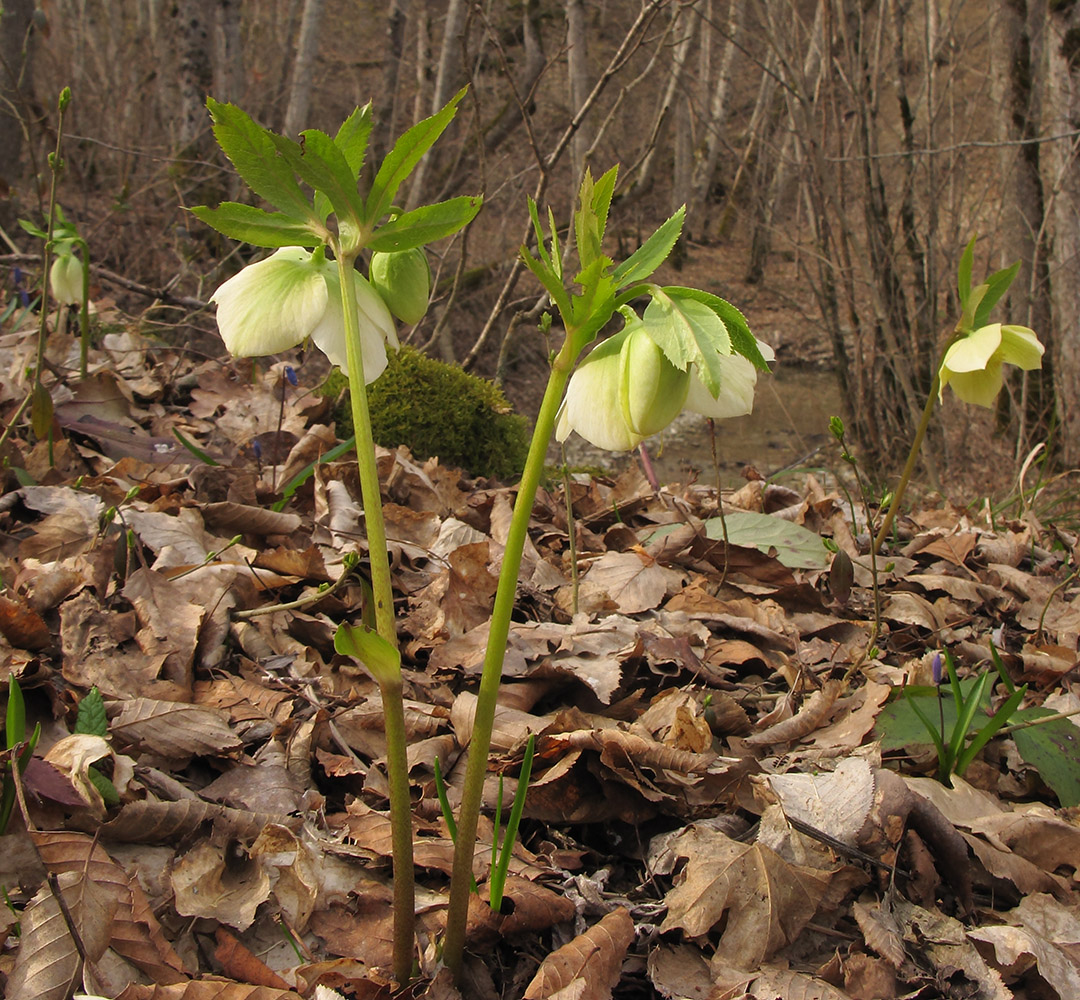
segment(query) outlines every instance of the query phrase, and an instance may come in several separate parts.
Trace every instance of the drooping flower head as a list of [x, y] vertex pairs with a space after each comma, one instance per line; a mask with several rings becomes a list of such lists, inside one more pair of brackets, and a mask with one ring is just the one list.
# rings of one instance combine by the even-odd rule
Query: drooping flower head
[[[599, 448], [612, 451], [626, 451], [667, 427], [684, 408], [717, 419], [749, 414], [752, 410], [757, 371], [751, 362], [739, 354], [720, 355], [721, 390], [714, 399], [691, 364], [683, 371], [671, 362], [640, 321], [632, 315], [623, 330], [601, 343], [585, 358], [571, 377], [556, 428], [556, 439], [563, 442], [573, 430]], [[775, 357], [768, 345], [758, 342], [766, 362]]]
[[1003, 383], [1003, 364], [1012, 364], [1024, 370], [1033, 370], [1041, 367], [1044, 349], [1033, 330], [1022, 326], [992, 323], [973, 330], [954, 342], [947, 350], [940, 369], [940, 398], [947, 384], [951, 384], [957, 395], [966, 402], [987, 407], [992, 407]]
[[[297, 346], [309, 338], [347, 375], [344, 317], [337, 266], [326, 260], [321, 249], [312, 253], [300, 247], [288, 247], [277, 250], [270, 257], [248, 266], [221, 285], [210, 299], [218, 305], [217, 318], [219, 330], [229, 352], [236, 356], [256, 356], [276, 354]], [[374, 381], [387, 366], [386, 344], [399, 347], [393, 319], [381, 297], [360, 274], [354, 271], [365, 382]]]
[[82, 302], [83, 292], [83, 269], [81, 261], [72, 251], [70, 244], [62, 244], [50, 269], [50, 288], [55, 301], [60, 304], [78, 304]]

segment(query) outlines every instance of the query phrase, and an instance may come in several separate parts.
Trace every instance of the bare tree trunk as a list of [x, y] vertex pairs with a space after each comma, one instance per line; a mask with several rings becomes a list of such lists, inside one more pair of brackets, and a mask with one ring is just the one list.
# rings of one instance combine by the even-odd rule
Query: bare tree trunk
[[[669, 151], [662, 141], [664, 128], [682, 91], [688, 57], [694, 38], [695, 18], [692, 12], [680, 7], [673, 13], [670, 28], [674, 43], [666, 87], [647, 143], [642, 161], [627, 197], [635, 198], [649, 191], [654, 181], [657, 164], [669, 155]], [[677, 206], [685, 200], [689, 185], [689, 176], [673, 187], [672, 201]], [[689, 134], [689, 116], [683, 116], [681, 137], [687, 138]], [[684, 158], [683, 164], [688, 170], [690, 165], [690, 151], [684, 149], [681, 154]], [[676, 148], [680, 137], [677, 126], [676, 134]]]
[[[1008, 185], [1005, 202], [1004, 245], [1004, 265], [1019, 257], [1021, 265], [1009, 304], [1010, 319], [1034, 329], [1048, 348], [1042, 370], [1020, 375], [1025, 405], [1015, 415], [1021, 421], [1016, 445], [1019, 453], [1027, 453], [1037, 440], [1045, 440], [1054, 422], [1056, 403], [1054, 392], [1054, 351], [1050, 279], [1045, 238], [1045, 204], [1040, 158], [1041, 101], [1036, 83], [1042, 43], [1043, 13], [1024, 0], [1003, 0], [998, 9], [995, 43], [999, 54], [998, 63], [1009, 68], [1008, 75], [995, 76], [999, 92], [993, 96], [1005, 113], [996, 116], [1003, 142], [1000, 152], [1001, 175]], [[1061, 440], [1054, 442], [1060, 455]]]
[[241, 0], [217, 0], [215, 14], [213, 75], [213, 89], [215, 97], [221, 101], [244, 99], [238, 89], [243, 77], [243, 57], [241, 31]]
[[381, 91], [376, 101], [377, 109], [371, 140], [371, 158], [374, 164], [380, 162], [389, 149], [390, 137], [397, 134], [399, 113], [399, 87], [406, 28], [409, 14], [410, 0], [390, 0], [386, 16], [387, 51], [384, 59]]
[[712, 90], [708, 116], [703, 124], [705, 143], [698, 156], [691, 181], [691, 192], [688, 204], [687, 232], [699, 237], [706, 227], [706, 209], [713, 183], [722, 142], [723, 128], [727, 117], [735, 54], [738, 50], [748, 4], [740, 0], [729, 0], [727, 16], [722, 31], [725, 40], [715, 81]]
[[175, 37], [179, 40], [177, 76], [178, 86], [177, 131], [174, 148], [181, 153], [198, 153], [208, 134], [208, 120], [205, 108], [206, 96], [213, 82], [213, 75], [210, 63], [211, 41], [214, 28], [214, 13], [211, 0], [177, 0], [171, 11], [175, 27]]
[[514, 83], [514, 94], [509, 97], [484, 129], [484, 147], [489, 152], [497, 148], [505, 138], [524, 121], [524, 114], [531, 114], [535, 106], [534, 89], [546, 65], [540, 28], [540, 10], [538, 0], [526, 0], [522, 5], [523, 43], [525, 58], [520, 77]]
[[0, 226], [9, 227], [20, 209], [9, 200], [15, 195], [20, 174], [20, 162], [24, 139], [22, 118], [28, 105], [28, 98], [23, 89], [29, 77], [31, 50], [31, 19], [34, 8], [34, 0], [4, 0], [0, 10]]
[[307, 124], [315, 59], [317, 55], [323, 9], [325, 0], [305, 0], [300, 30], [292, 72], [288, 103], [284, 119], [284, 134], [295, 137]]
[[1052, 236], [1052, 253], [1050, 268], [1053, 280], [1051, 292], [1054, 314], [1052, 338], [1056, 351], [1052, 360], [1057, 372], [1058, 396], [1062, 412], [1061, 435], [1064, 461], [1074, 465], [1080, 458], [1080, 165], [1077, 161], [1078, 141], [1074, 133], [1080, 110], [1080, 5], [1063, 4], [1050, 6], [1048, 18], [1045, 134], [1068, 137], [1055, 140], [1046, 144], [1046, 186], [1051, 195], [1050, 221]]
[[[450, 0], [447, 10], [439, 61], [430, 113], [434, 113], [445, 105], [454, 94], [462, 78], [462, 46], [466, 25], [467, 5], [464, 0]], [[423, 200], [429, 172], [433, 162], [433, 153], [429, 151], [420, 162], [414, 173], [407, 202], [409, 207], [414, 207]]]
[[[583, 0], [566, 0], [567, 54], [568, 90], [570, 107], [574, 115], [583, 105], [589, 93], [586, 11]], [[584, 172], [586, 153], [589, 147], [589, 140], [583, 121], [573, 136], [571, 142], [571, 162], [575, 189]]]

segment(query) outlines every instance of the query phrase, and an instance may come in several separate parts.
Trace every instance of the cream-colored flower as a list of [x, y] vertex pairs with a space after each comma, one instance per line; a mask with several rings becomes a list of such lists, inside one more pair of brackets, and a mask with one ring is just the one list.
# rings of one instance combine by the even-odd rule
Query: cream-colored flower
[[83, 271], [81, 262], [72, 252], [60, 252], [50, 268], [50, 287], [54, 300], [60, 304], [78, 304], [82, 303]]
[[[344, 316], [336, 265], [298, 246], [279, 249], [269, 257], [247, 267], [219, 287], [210, 300], [218, 304], [217, 322], [226, 347], [235, 356], [256, 356], [276, 354], [296, 346], [309, 338], [347, 374]], [[372, 382], [386, 368], [386, 343], [398, 347], [393, 319], [381, 298], [360, 274], [354, 272], [365, 381]]]
[[639, 322], [631, 322], [621, 331], [595, 347], [572, 375], [556, 428], [557, 440], [564, 441], [572, 429], [597, 447], [613, 451], [630, 450], [647, 437], [664, 429], [682, 409], [690, 383], [690, 374], [673, 366]]
[[[748, 359], [737, 353], [719, 356], [721, 371], [719, 395], [714, 399], [696, 373], [692, 377], [685, 405], [686, 409], [714, 419], [726, 419], [750, 414], [753, 408], [758, 369]], [[759, 351], [766, 362], [771, 362], [776, 358], [773, 349], [766, 343], [758, 341]]]
[[1033, 331], [1026, 327], [993, 323], [975, 330], [953, 343], [947, 351], [941, 365], [939, 399], [946, 386], [951, 384], [957, 395], [966, 402], [987, 407], [992, 407], [1003, 383], [1002, 364], [1012, 364], [1024, 370], [1033, 370], [1041, 367], [1044, 348]]
[[[743, 415], [752, 411], [757, 371], [750, 361], [738, 354], [720, 355], [721, 390], [715, 399], [705, 387], [692, 364], [686, 372], [672, 364], [641, 324], [631, 321], [621, 332], [605, 340], [588, 355], [571, 377], [556, 428], [556, 440], [563, 441], [573, 430], [598, 447], [612, 451], [627, 451], [637, 446], [642, 440], [665, 429], [684, 408], [717, 419]], [[767, 361], [774, 360], [773, 350], [759, 341], [760, 352]]]

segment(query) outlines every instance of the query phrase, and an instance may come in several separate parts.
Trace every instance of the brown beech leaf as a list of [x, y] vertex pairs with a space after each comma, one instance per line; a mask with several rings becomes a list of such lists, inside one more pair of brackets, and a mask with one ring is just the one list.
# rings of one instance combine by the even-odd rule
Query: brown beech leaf
[[853, 914], [868, 947], [888, 961], [898, 970], [906, 958], [902, 935], [902, 929], [893, 916], [891, 910], [884, 905], [868, 906], [857, 901], [853, 905]]
[[52, 644], [53, 638], [49, 629], [38, 613], [24, 603], [21, 599], [16, 600], [4, 595], [0, 595], [0, 634], [14, 647], [31, 651], [38, 651], [46, 648]]
[[293, 990], [264, 986], [255, 986], [219, 980], [204, 979], [199, 981], [192, 981], [164, 986], [158, 985], [129, 985], [115, 1000], [296, 1000], [303, 995]]
[[213, 957], [221, 965], [224, 972], [233, 978], [256, 985], [287, 990], [289, 985], [257, 957], [231, 933], [223, 927], [217, 927], [215, 934], [217, 945]]
[[203, 519], [208, 526], [228, 536], [239, 534], [268, 535], [276, 534], [285, 535], [291, 534], [299, 528], [302, 522], [298, 514], [274, 511], [267, 508], [254, 506], [227, 501], [207, 504], [202, 507]]
[[75, 555], [89, 547], [98, 534], [98, 520], [105, 506], [98, 497], [66, 488], [47, 486], [29, 486], [17, 491], [19, 498], [29, 508], [47, 516], [35, 525], [35, 533], [21, 542], [19, 546], [20, 559], [36, 558], [43, 562], [51, 562]]
[[110, 716], [110, 734], [124, 744], [164, 757], [182, 759], [195, 755], [217, 755], [230, 753], [242, 747], [242, 742], [230, 729], [220, 713], [211, 709], [187, 704], [143, 698], [135, 698], [122, 702], [108, 702], [106, 706]]
[[107, 887], [118, 903], [112, 922], [111, 948], [157, 982], [168, 983], [186, 978], [180, 958], [166, 940], [141, 887], [89, 835], [73, 832], [34, 832], [32, 837], [43, 862], [49, 870], [59, 875], [69, 872], [85, 873], [101, 888]]
[[210, 822], [221, 835], [248, 840], [255, 838], [268, 823], [277, 823], [292, 828], [299, 828], [303, 817], [290, 817], [245, 811], [194, 799], [184, 799], [179, 801], [138, 800], [124, 805], [117, 816], [101, 827], [102, 835], [109, 839], [134, 843], [171, 843], [197, 833], [202, 824]]
[[705, 935], [726, 916], [726, 927], [716, 950], [715, 961], [746, 970], [757, 969], [763, 961], [794, 940], [814, 915], [828, 887], [832, 872], [790, 864], [765, 845], [738, 843], [719, 831], [692, 825], [669, 846], [673, 852], [690, 860], [679, 883], [667, 894], [668, 914], [661, 926], [661, 932], [679, 928], [694, 936]]
[[523, 995], [526, 1000], [609, 1000], [613, 987], [618, 981], [623, 960], [634, 935], [634, 922], [626, 910], [620, 907], [609, 913], [596, 924], [551, 954], [543, 961]]
[[596, 750], [606, 759], [618, 757], [627, 758], [636, 765], [684, 773], [705, 773], [717, 759], [714, 754], [701, 754], [675, 749], [662, 743], [616, 729], [600, 729], [545, 736], [540, 739], [537, 748], [538, 755], [545, 759], [556, 758], [570, 750]]
[[751, 747], [764, 747], [798, 740], [820, 728], [829, 716], [842, 688], [841, 682], [837, 680], [829, 680], [811, 696], [796, 715], [748, 737], [743, 742]]
[[592, 564], [585, 578], [592, 586], [602, 588], [615, 602], [620, 613], [629, 614], [641, 612], [657, 607], [667, 595], [669, 582], [676, 574], [660, 565], [656, 560], [643, 552], [608, 552]]
[[227, 865], [222, 851], [204, 840], [180, 858], [170, 874], [176, 912], [184, 916], [211, 917], [241, 931], [245, 930], [254, 922], [256, 909], [270, 896], [270, 879], [263, 867], [254, 861], [243, 861]]
[[[7, 983], [7, 996], [46, 1000], [66, 1000], [79, 967], [80, 957], [58, 902], [49, 886], [44, 884], [21, 914], [20, 947]], [[87, 874], [69, 871], [58, 876], [58, 885], [74, 924], [82, 939], [89, 959], [95, 962], [103, 954], [109, 942], [112, 918], [118, 904], [108, 889], [97, 888]]]

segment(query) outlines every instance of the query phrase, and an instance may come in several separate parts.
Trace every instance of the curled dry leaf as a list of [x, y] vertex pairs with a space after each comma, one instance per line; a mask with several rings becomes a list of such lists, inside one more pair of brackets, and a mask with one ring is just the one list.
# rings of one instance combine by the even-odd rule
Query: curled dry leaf
[[744, 741], [749, 747], [765, 747], [794, 741], [803, 738], [822, 726], [829, 716], [842, 688], [841, 681], [829, 680], [809, 698], [796, 715], [772, 726], [768, 729], [749, 736]]
[[294, 990], [213, 980], [204, 980], [164, 986], [158, 985], [130, 985], [115, 1000], [298, 1000], [302, 995]]
[[704, 774], [718, 760], [714, 754], [701, 754], [675, 749], [662, 743], [616, 729], [600, 729], [545, 736], [538, 741], [537, 752], [542, 759], [557, 759], [572, 750], [595, 750], [605, 757], [629, 759], [636, 765], [687, 774]]
[[618, 908], [608, 914], [592, 927], [547, 957], [526, 989], [524, 995], [525, 1000], [609, 1000], [613, 985], [618, 981], [623, 960], [634, 935], [634, 923], [626, 909]]
[[296, 829], [302, 824], [302, 817], [289, 817], [244, 811], [195, 799], [184, 799], [173, 802], [164, 802], [156, 800], [140, 800], [123, 805], [117, 816], [101, 827], [102, 836], [115, 840], [136, 843], [172, 843], [197, 833], [204, 822], [211, 822], [221, 835], [243, 839], [254, 839], [268, 823], [277, 823]]

